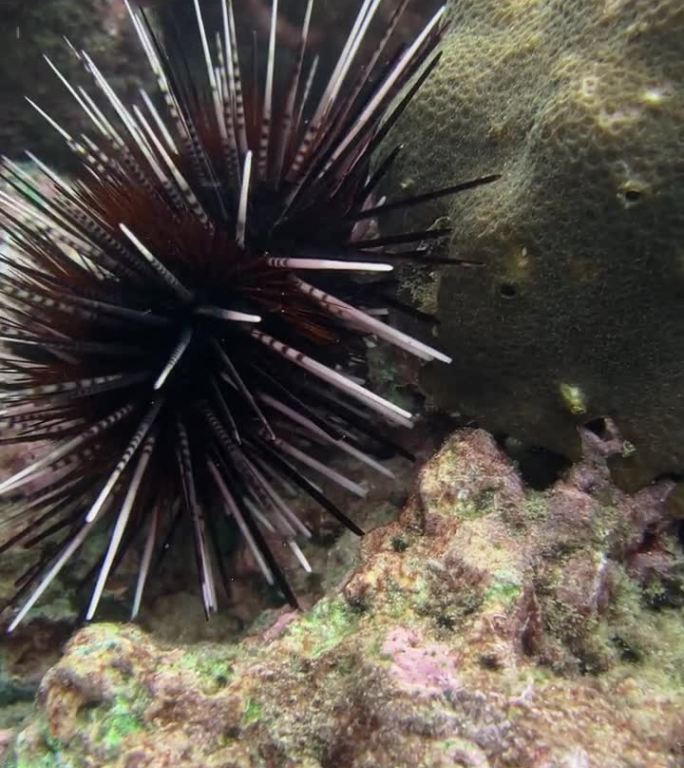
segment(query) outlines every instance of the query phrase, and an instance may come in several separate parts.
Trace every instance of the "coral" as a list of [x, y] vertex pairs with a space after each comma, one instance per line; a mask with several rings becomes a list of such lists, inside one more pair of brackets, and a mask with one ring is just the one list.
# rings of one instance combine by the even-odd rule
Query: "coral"
[[[69, 642], [63, 659], [42, 679], [35, 716], [15, 740], [13, 766], [132, 768], [175, 766], [219, 768], [578, 768], [597, 764], [605, 768], [676, 768], [684, 756], [682, 732], [684, 622], [681, 612], [668, 605], [652, 606], [648, 582], [682, 557], [681, 547], [672, 541], [665, 503], [673, 484], [661, 482], [632, 497], [613, 487], [605, 461], [620, 444], [583, 432], [585, 459], [545, 492], [527, 492], [513, 465], [489, 435], [479, 430], [462, 430], [454, 434], [422, 472], [414, 494], [398, 520], [369, 534], [363, 542], [362, 562], [343, 588], [301, 615], [288, 610], [239, 643], [175, 647], [159, 643], [136, 627], [100, 624], [84, 628]], [[633, 567], [634, 557], [647, 551], [661, 551], [660, 568]]]
[[452, 31], [445, 45], [443, 61], [392, 138], [405, 143], [391, 187], [410, 191], [485, 172], [502, 172], [503, 178], [492, 186], [432, 207], [435, 219], [448, 213], [454, 230], [449, 255], [479, 262], [481, 267], [450, 267], [438, 273], [406, 275], [406, 294], [436, 293], [440, 342], [457, 363], [450, 368], [426, 370], [423, 384], [441, 406], [464, 413], [486, 427], [578, 459], [575, 425], [610, 415], [635, 449], [613, 459], [615, 476], [630, 490], [684, 466], [684, 317], [681, 311], [684, 271], [681, 250], [684, 177], [681, 155], [681, 126], [684, 115], [682, 37], [684, 33], [684, 6], [674, 0], [453, 0]]

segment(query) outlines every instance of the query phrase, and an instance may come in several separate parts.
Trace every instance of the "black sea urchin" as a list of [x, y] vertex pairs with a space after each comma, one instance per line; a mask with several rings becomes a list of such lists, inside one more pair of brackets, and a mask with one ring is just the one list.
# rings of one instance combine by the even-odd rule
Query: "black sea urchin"
[[82, 169], [75, 179], [64, 179], [34, 157], [49, 192], [8, 159], [1, 174], [12, 190], [1, 194], [3, 224], [11, 239], [12, 253], [2, 259], [1, 339], [7, 349], [2, 362], [2, 444], [47, 443], [42, 456], [0, 484], [0, 492], [16, 505], [8, 519], [2, 552], [17, 543], [40, 550], [36, 563], [19, 580], [11, 606], [25, 600], [8, 629], [16, 627], [95, 527], [109, 526], [109, 545], [91, 574], [94, 585], [86, 617], [93, 617], [109, 575], [129, 548], [140, 547], [140, 563], [132, 614], [136, 616], [151, 565], [185, 518], [192, 530], [202, 598], [207, 615], [217, 609], [216, 576], [227, 577], [219, 542], [225, 524], [239, 530], [266, 579], [297, 604], [269, 541], [284, 541], [305, 568], [309, 568], [296, 540], [311, 533], [289, 506], [284, 488], [295, 486], [356, 533], [362, 531], [324, 495], [307, 473], [318, 474], [356, 494], [363, 489], [316, 457], [321, 446], [332, 446], [381, 472], [386, 471], [370, 454], [386, 423], [411, 426], [412, 414], [367, 389], [355, 374], [364, 363], [364, 336], [372, 335], [425, 360], [449, 361], [443, 354], [378, 320], [379, 299], [395, 259], [425, 259], [417, 245], [445, 231], [427, 231], [372, 238], [366, 224], [382, 213], [490, 181], [492, 176], [387, 205], [370, 201], [396, 150], [369, 175], [370, 159], [415, 92], [436, 65], [445, 9], [441, 9], [409, 45], [394, 51], [393, 32], [409, 0], [402, 0], [364, 65], [357, 64], [380, 0], [365, 0], [326, 85], [317, 88], [317, 59], [306, 46], [314, 0], [307, 2], [292, 74], [283, 87], [275, 87], [277, 0], [273, 0], [265, 76], [255, 67], [245, 88], [231, 0], [221, 0], [222, 27], [210, 38], [198, 0], [194, 0], [200, 59], [192, 62], [173, 36], [162, 41], [144, 11], [127, 8], [160, 90], [158, 103], [142, 91], [140, 104], [125, 106], [85, 50], [76, 54], [95, 83], [98, 101], [83, 88], [71, 84], [48, 62], [92, 123], [95, 137], [74, 137], [34, 104], [80, 158]]

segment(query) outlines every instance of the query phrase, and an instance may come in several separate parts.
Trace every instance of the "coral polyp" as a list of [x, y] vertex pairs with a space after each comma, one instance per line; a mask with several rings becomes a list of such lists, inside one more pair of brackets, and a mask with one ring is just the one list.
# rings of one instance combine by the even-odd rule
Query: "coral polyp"
[[87, 52], [71, 47], [95, 86], [89, 90], [67, 80], [49, 59], [47, 63], [88, 119], [92, 134], [75, 136], [33, 103], [79, 159], [80, 171], [68, 179], [32, 155], [41, 182], [9, 159], [3, 160], [0, 222], [11, 238], [12, 251], [2, 258], [0, 332], [6, 350], [1, 367], [2, 444], [42, 446], [36, 458], [0, 485], [0, 493], [12, 503], [3, 525], [2, 551], [19, 545], [37, 550], [35, 564], [18, 580], [10, 631], [19, 624], [94, 530], [108, 530], [107, 545], [87, 576], [92, 594], [84, 617], [93, 618], [109, 578], [129, 551], [138, 550], [139, 574], [133, 590], [132, 617], [138, 614], [145, 586], [160, 557], [186, 529], [192, 532], [200, 593], [207, 615], [217, 610], [220, 585], [231, 573], [220, 543], [227, 530], [240, 533], [266, 580], [297, 604], [277, 552], [287, 549], [306, 570], [310, 567], [298, 543], [312, 532], [296, 513], [291, 490], [298, 489], [357, 534], [362, 530], [318, 487], [316, 476], [361, 496], [365, 489], [321, 458], [322, 450], [333, 449], [383, 474], [390, 472], [373, 455], [392, 425], [411, 427], [414, 415], [365, 385], [365, 339], [371, 335], [423, 360], [450, 362], [441, 352], [384, 322], [389, 274], [398, 261], [431, 259], [423, 244], [447, 233], [440, 229], [378, 235], [372, 224], [388, 212], [489, 182], [491, 176], [389, 203], [378, 197], [378, 187], [398, 151], [393, 148], [373, 166], [370, 161], [419, 87], [437, 65], [445, 12], [442, 7], [408, 45], [398, 46], [394, 33], [408, 2], [400, 2], [373, 46], [366, 45], [381, 0], [365, 0], [326, 80], [308, 41], [314, 2], [307, 2], [290, 76], [282, 77], [277, 39], [278, 1], [272, 2], [269, 40], [263, 66], [245, 67], [231, 2], [222, 0], [219, 29], [208, 30], [199, 1], [194, 0], [198, 61], [177, 41], [162, 36], [145, 11], [126, 5], [159, 93], [141, 91], [139, 103], [124, 103]]

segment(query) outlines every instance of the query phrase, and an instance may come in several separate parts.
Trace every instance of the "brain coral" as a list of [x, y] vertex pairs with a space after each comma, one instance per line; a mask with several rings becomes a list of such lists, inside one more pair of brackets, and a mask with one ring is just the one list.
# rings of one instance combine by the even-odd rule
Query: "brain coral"
[[684, 6], [677, 0], [462, 0], [452, 3], [453, 26], [440, 68], [425, 86], [415, 108], [399, 129], [406, 148], [394, 178], [406, 189], [440, 185], [494, 171], [505, 174], [498, 183], [435, 207], [435, 217], [449, 213], [454, 229], [450, 255], [483, 261], [483, 268], [448, 267], [439, 275], [423, 276], [410, 284], [440, 319], [439, 343], [456, 359], [453, 367], [425, 371], [424, 384], [441, 406], [465, 412], [493, 430], [509, 433], [576, 457], [576, 423], [610, 415], [637, 450], [613, 467], [633, 486], [661, 473], [680, 471], [684, 463], [684, 253], [682, 249], [684, 182], [683, 142]]

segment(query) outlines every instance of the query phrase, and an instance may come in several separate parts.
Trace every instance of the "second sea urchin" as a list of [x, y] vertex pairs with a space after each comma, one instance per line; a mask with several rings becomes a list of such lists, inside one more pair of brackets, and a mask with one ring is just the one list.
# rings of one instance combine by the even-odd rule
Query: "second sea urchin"
[[373, 237], [367, 224], [384, 213], [492, 181], [488, 177], [391, 203], [375, 200], [376, 188], [398, 152], [394, 149], [371, 171], [371, 157], [438, 60], [444, 11], [442, 7], [408, 46], [396, 49], [392, 36], [409, 0], [401, 1], [363, 65], [358, 64], [381, 0], [365, 0], [327, 81], [318, 88], [318, 61], [307, 45], [314, 0], [306, 4], [300, 41], [290, 78], [276, 78], [278, 2], [273, 0], [265, 76], [242, 68], [231, 0], [221, 0], [222, 26], [210, 37], [198, 0], [193, 0], [201, 60], [190, 62], [181, 44], [160, 36], [143, 10], [127, 8], [158, 85], [158, 99], [141, 92], [140, 104], [125, 105], [85, 50], [75, 53], [96, 85], [95, 95], [69, 81], [48, 61], [87, 116], [95, 133], [77, 138], [34, 105], [62, 135], [82, 164], [77, 178], [65, 179], [34, 157], [50, 192], [8, 159], [1, 173], [11, 190], [0, 194], [1, 222], [11, 238], [12, 254], [2, 259], [1, 297], [3, 444], [47, 444], [40, 457], [0, 485], [0, 493], [13, 502], [1, 551], [17, 544], [38, 549], [37, 561], [19, 580], [11, 605], [21, 605], [9, 627], [16, 627], [95, 528], [109, 527], [108, 545], [91, 572], [92, 596], [85, 617], [93, 617], [109, 577], [129, 548], [139, 548], [139, 572], [131, 615], [136, 616], [151, 566], [186, 520], [193, 534], [200, 590], [207, 615], [217, 609], [217, 579], [229, 573], [219, 544], [226, 525], [239, 530], [265, 578], [297, 603], [271, 544], [282, 540], [305, 568], [309, 566], [296, 540], [311, 534], [292, 509], [285, 489], [293, 486], [314, 499], [352, 531], [362, 532], [308, 476], [318, 474], [359, 495], [364, 489], [317, 457], [321, 446], [331, 446], [383, 473], [388, 471], [371, 455], [387, 424], [412, 425], [412, 414], [368, 389], [363, 381], [366, 336], [374, 336], [422, 359], [448, 361], [440, 352], [381, 321], [389, 272], [397, 260], [428, 260], [419, 244], [446, 233], [441, 229]]

